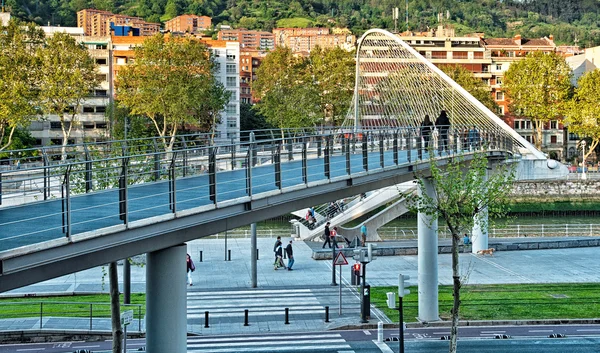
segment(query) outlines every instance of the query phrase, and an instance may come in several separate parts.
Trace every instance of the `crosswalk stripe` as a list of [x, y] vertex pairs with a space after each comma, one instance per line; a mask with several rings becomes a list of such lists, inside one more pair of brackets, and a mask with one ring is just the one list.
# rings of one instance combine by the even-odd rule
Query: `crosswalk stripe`
[[320, 345], [298, 346], [274, 346], [252, 347], [246, 347], [224, 348], [219, 349], [209, 348], [211, 349], [190, 350], [188, 349], [187, 353], [214, 353], [259, 352], [271, 351], [272, 352], [281, 352], [304, 351], [313, 351], [317, 350], [321, 352], [325, 350], [346, 349], [352, 348], [347, 344], [340, 344], [336, 345]]
[[224, 298], [217, 300], [203, 301], [205, 300], [188, 300], [188, 303], [191, 303], [195, 305], [199, 305], [199, 303], [207, 303], [205, 302], [222, 304], [232, 306], [238, 305], [235, 303], [276, 303], [280, 304], [285, 303], [313, 303], [318, 302], [318, 299], [314, 297], [308, 297], [306, 298], [299, 298], [292, 300], [285, 298], [275, 298], [268, 300], [249, 298], [231, 299], [233, 298]]
[[[208, 343], [190, 344], [188, 341], [188, 348], [197, 348], [220, 347], [226, 348], [233, 347], [237, 347], [241, 345], [246, 348], [254, 346], [263, 346], [263, 348], [265, 344], [272, 345], [276, 343], [264, 341], [262, 342], [242, 342], [224, 343], [220, 343], [216, 345], [213, 343]], [[319, 339], [301, 340], [297, 340], [285, 342], [280, 342], [280, 345], [296, 346], [304, 344], [332, 344], [345, 343], [346, 341], [340, 338], [341, 339]]]
[[232, 294], [247, 295], [254, 295], [259, 293], [263, 293], [271, 295], [278, 293], [285, 293], [294, 292], [301, 293], [299, 292], [305, 293], [309, 293], [313, 291], [312, 289], [272, 289], [264, 290], [256, 289], [258, 290], [242, 291], [224, 291], [212, 292], [206, 291], [208, 292], [193, 291], [187, 292], [188, 296], [194, 296], [211, 295], [211, 294], [215, 295], [219, 294], [226, 295]]
[[[244, 306], [244, 309], [248, 309], [251, 313], [253, 309], [264, 311], [271, 311], [275, 312], [280, 311], [284, 312], [284, 308], [289, 308], [290, 312], [296, 310], [318, 309], [322, 309], [325, 307], [321, 305], [292, 306], [286, 306], [284, 307], [279, 305], [270, 307], [253, 305], [249, 306]], [[188, 307], [187, 314], [197, 313], [204, 313], [204, 311], [208, 311], [211, 313], [228, 313], [237, 311], [238, 312], [243, 312], [238, 305], [237, 307], [223, 308], [211, 308], [209, 311], [207, 307], [200, 307], [192, 308]]]
[[279, 340], [284, 341], [298, 339], [321, 338], [319, 339], [330, 338], [341, 338], [341, 335], [337, 333], [325, 333], [321, 334], [299, 335], [273, 335], [257, 336], [221, 337], [192, 337], [188, 338], [188, 342], [200, 342], [204, 341], [217, 342], [226, 342], [239, 341], [246, 342], [251, 341], [268, 340], [272, 344]]

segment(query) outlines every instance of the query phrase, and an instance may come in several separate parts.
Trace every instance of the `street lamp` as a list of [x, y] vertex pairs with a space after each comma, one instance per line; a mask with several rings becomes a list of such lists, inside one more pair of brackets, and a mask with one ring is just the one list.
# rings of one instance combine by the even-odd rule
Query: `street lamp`
[[583, 139], [580, 143], [582, 147], [582, 151], [583, 155], [582, 160], [582, 172], [581, 179], [585, 180], [586, 179], [586, 175], [585, 168], [586, 170], [585, 155], [585, 151], [586, 141], [584, 140]]

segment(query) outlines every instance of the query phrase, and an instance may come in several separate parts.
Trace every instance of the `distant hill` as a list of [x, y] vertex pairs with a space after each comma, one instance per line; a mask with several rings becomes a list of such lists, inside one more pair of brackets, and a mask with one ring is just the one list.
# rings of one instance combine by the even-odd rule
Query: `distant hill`
[[[5, 0], [6, 8], [16, 17], [41, 24], [76, 26], [76, 12], [85, 8], [96, 8], [143, 18], [152, 22], [162, 22], [181, 14], [188, 13], [211, 16], [215, 24], [221, 23], [251, 29], [271, 30], [281, 24], [328, 27], [336, 26], [349, 27], [357, 36], [369, 28], [395, 29], [391, 8], [399, 6], [398, 31], [404, 31], [406, 14], [405, 1], [397, 0], [192, 0]], [[525, 37], [536, 38], [553, 34], [556, 42], [562, 44], [578, 44], [584, 47], [600, 45], [600, 2], [595, 0], [408, 0], [408, 26], [410, 30], [424, 31], [440, 24], [452, 24], [456, 29], [458, 35], [475, 32], [484, 32], [487, 37], [510, 37], [518, 33]]]

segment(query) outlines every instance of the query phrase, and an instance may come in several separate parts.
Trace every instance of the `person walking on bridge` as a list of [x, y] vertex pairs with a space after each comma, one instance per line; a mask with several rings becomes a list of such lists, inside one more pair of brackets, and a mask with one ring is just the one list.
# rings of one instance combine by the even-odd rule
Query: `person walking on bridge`
[[443, 151], [447, 151], [449, 146], [448, 145], [448, 134], [450, 127], [450, 121], [445, 110], [441, 110], [440, 114], [436, 120], [435, 125], [438, 130], [439, 128], [439, 142], [438, 149], [440, 153]]
[[422, 148], [419, 149], [418, 153], [419, 159], [422, 159], [422, 156], [423, 150], [428, 151], [429, 149], [431, 134], [433, 130], [433, 123], [430, 118], [429, 115], [426, 114], [424, 119], [420, 127], [420, 132], [422, 139]]

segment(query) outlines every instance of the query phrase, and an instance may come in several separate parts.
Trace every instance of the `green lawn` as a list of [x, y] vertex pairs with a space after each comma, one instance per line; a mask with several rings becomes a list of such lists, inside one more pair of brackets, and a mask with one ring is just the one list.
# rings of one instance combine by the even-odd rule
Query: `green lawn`
[[[108, 294], [102, 294], [98, 295], [57, 296], [49, 297], [0, 298], [0, 319], [13, 318], [19, 318], [47, 316], [64, 317], [82, 317], [109, 318], [111, 314], [110, 309], [110, 299]], [[141, 309], [137, 306], [131, 306], [129, 307], [121, 305], [121, 312], [128, 310], [133, 310], [135, 318], [145, 315], [145, 294], [131, 294], [131, 304], [142, 304]], [[123, 300], [121, 295], [121, 304]]]
[[[554, 319], [558, 318], [571, 319], [596, 318], [600, 317], [600, 284], [592, 283], [588, 284], [528, 284], [506, 285], [466, 285], [461, 288], [461, 299], [460, 316], [461, 320], [514, 320], [537, 319]], [[371, 289], [371, 302], [384, 312], [394, 322], [398, 322], [398, 315], [397, 310], [388, 309], [386, 302], [386, 292], [398, 292], [397, 287], [380, 287]], [[418, 310], [417, 287], [410, 287], [411, 293], [404, 297], [404, 322], [415, 322]], [[449, 320], [452, 303], [452, 286], [439, 286], [439, 312], [442, 319]]]

